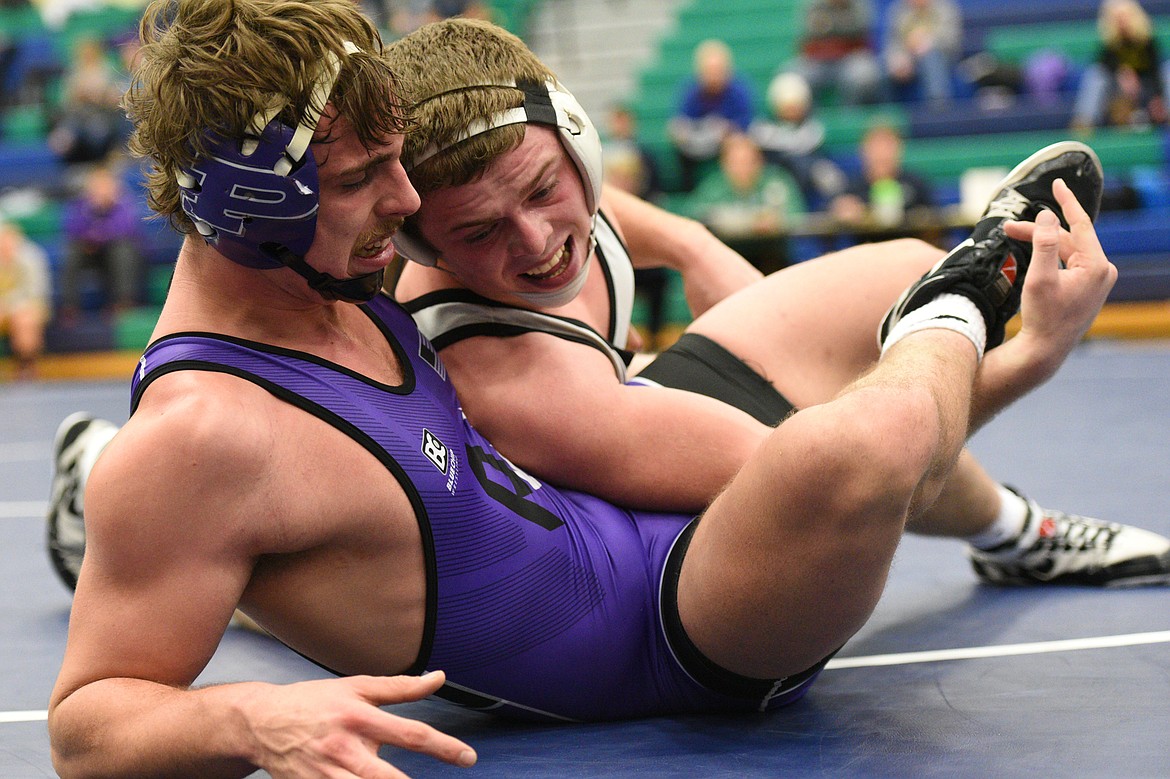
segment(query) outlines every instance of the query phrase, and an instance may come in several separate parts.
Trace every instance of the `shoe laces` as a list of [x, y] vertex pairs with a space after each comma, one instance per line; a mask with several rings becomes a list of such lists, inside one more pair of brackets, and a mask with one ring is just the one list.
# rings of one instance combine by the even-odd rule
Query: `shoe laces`
[[1040, 517], [1039, 534], [1028, 553], [1047, 551], [1076, 553], [1096, 550], [1105, 553], [1111, 546], [1114, 539], [1123, 527], [1119, 525], [1057, 511], [1039, 510]]
[[1016, 219], [1032, 204], [1031, 200], [1014, 189], [1009, 188], [1005, 190], [990, 203], [982, 218], [987, 218], [991, 217], [998, 218]]

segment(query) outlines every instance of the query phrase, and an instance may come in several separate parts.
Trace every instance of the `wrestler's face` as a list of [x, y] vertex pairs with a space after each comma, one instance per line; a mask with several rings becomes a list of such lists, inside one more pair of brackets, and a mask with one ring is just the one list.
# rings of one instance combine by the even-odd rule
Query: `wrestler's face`
[[446, 188], [425, 195], [416, 221], [423, 238], [439, 251], [439, 267], [453, 273], [463, 285], [481, 295], [504, 302], [525, 303], [524, 296], [563, 290], [584, 271], [588, 257], [592, 218], [586, 204], [584, 186], [576, 168], [551, 128], [526, 124], [525, 138], [517, 148], [495, 159], [478, 180], [459, 186]]
[[384, 268], [395, 257], [391, 237], [406, 217], [418, 209], [419, 199], [400, 162], [403, 138], [399, 135], [388, 136], [385, 142], [368, 148], [362, 144], [344, 117], [328, 117], [322, 120], [321, 130], [329, 130], [328, 142], [314, 142], [311, 147], [319, 170], [320, 204], [314, 241], [306, 256], [306, 261], [316, 269], [340, 279], [358, 277]]

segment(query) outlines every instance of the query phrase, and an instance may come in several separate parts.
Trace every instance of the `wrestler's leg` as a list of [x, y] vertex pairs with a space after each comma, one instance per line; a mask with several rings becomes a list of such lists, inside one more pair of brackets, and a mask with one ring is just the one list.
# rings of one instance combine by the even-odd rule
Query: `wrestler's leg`
[[831, 401], [799, 411], [775, 430], [700, 520], [681, 567], [678, 594], [679, 614], [688, 636], [707, 658], [730, 671], [753, 677], [776, 678], [804, 670], [843, 644], [867, 620], [881, 593], [911, 505], [917, 494], [929, 500], [956, 461], [965, 437], [977, 356], [969, 340], [942, 329], [914, 334], [891, 349], [874, 370], [857, 380]]
[[[693, 322], [687, 330], [715, 340], [774, 383], [779, 392], [798, 408], [806, 408], [832, 399], [879, 358], [876, 332], [883, 316], [896, 298], [944, 255], [942, 250], [914, 238], [855, 246], [778, 272], [718, 304]], [[924, 534], [965, 537], [979, 533], [997, 518], [1000, 508], [1000, 489], [971, 455], [965, 453], [955, 470], [954, 486], [943, 490], [936, 505], [915, 512], [910, 529]]]
[[853, 247], [783, 269], [725, 299], [692, 322], [686, 330], [715, 340], [775, 384], [778, 390], [798, 408], [805, 408], [832, 398], [878, 359], [876, 333], [882, 318], [898, 296], [941, 258], [945, 252], [920, 240], [904, 239]]

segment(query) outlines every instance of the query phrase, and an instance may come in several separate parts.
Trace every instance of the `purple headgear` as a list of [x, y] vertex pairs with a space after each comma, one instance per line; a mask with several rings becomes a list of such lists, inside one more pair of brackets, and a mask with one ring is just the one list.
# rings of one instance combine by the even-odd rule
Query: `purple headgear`
[[[182, 207], [201, 236], [223, 256], [243, 266], [260, 269], [290, 268], [305, 278], [311, 287], [327, 298], [363, 302], [373, 297], [381, 287], [384, 270], [354, 278], [338, 279], [315, 270], [303, 260], [314, 240], [319, 202], [318, 169], [309, 144], [341, 68], [333, 52], [327, 52], [325, 68], [315, 85], [309, 104], [295, 129], [279, 121], [280, 106], [254, 116], [248, 133], [242, 140], [210, 135], [209, 152], [177, 176]], [[351, 54], [360, 50], [347, 40], [344, 49]]]

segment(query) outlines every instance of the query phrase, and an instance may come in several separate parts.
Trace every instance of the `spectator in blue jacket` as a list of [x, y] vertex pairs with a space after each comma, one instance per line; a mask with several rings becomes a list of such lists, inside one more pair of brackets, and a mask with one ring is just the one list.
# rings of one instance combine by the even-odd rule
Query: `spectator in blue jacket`
[[732, 52], [721, 40], [710, 39], [698, 44], [694, 54], [694, 76], [684, 87], [678, 107], [668, 126], [669, 135], [680, 162], [683, 189], [688, 192], [695, 186], [699, 167], [718, 158], [723, 140], [730, 132], [745, 133], [754, 118], [754, 95], [748, 82], [735, 72]]

